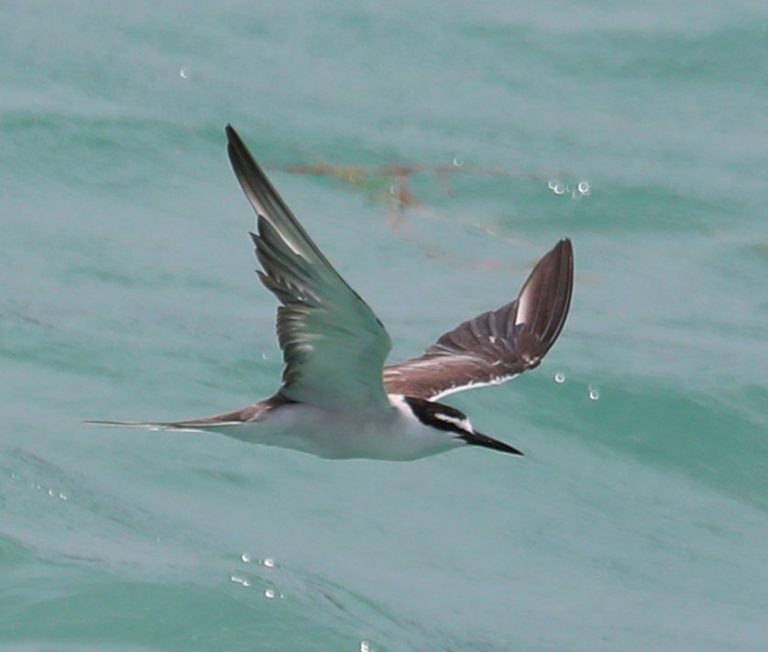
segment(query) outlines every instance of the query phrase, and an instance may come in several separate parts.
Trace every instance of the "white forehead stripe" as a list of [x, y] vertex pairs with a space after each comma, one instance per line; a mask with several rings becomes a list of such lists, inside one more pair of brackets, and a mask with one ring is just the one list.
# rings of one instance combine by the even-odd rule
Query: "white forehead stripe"
[[472, 430], [471, 426], [468, 419], [464, 418], [464, 419], [451, 416], [446, 414], [440, 413], [435, 413], [434, 416], [438, 419], [452, 424], [462, 429], [467, 430]]

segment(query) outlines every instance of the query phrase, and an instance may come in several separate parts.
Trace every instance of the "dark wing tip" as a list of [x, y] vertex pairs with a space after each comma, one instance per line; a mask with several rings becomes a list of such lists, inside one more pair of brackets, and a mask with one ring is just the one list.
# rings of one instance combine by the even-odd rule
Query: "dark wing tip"
[[570, 306], [573, 284], [573, 248], [570, 240], [566, 238], [561, 240], [539, 260], [522, 286], [516, 299], [495, 310], [484, 312], [445, 333], [419, 357], [385, 368], [385, 383], [388, 391], [433, 400], [446, 394], [489, 384], [498, 384], [538, 365], [557, 339], [564, 325]]
[[238, 178], [245, 174], [253, 174], [256, 167], [256, 177], [260, 171], [249, 151], [237, 132], [229, 123], [225, 127], [225, 131], [228, 143], [227, 150], [229, 158]]
[[518, 339], [523, 359], [532, 362], [531, 366], [535, 366], [556, 341], [564, 325], [569, 311], [573, 287], [573, 271], [574, 267], [573, 248], [570, 239], [565, 238], [559, 241], [536, 265], [521, 289], [517, 302], [515, 324], [520, 330]]
[[230, 124], [225, 125], [225, 133], [227, 138], [228, 144], [228, 150], [231, 157], [232, 155], [232, 151], [233, 147], [239, 146], [243, 146], [243, 142], [236, 131]]
[[225, 128], [228, 144], [227, 150], [231, 162], [236, 171], [238, 167], [249, 168], [256, 166], [252, 156], [244, 142], [231, 124], [227, 124]]

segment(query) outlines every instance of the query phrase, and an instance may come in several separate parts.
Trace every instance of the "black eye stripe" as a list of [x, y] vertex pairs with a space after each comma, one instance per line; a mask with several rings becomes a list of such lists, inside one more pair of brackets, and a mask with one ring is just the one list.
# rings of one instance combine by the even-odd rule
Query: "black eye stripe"
[[[437, 429], [449, 432], [453, 432], [464, 435], [467, 431], [454, 422], [466, 420], [466, 416], [460, 411], [450, 406], [418, 398], [410, 397], [404, 397], [405, 402], [410, 406], [415, 416], [424, 424]], [[441, 416], [450, 418], [450, 421], [440, 417]]]
[[438, 419], [424, 421], [421, 421], [425, 424], [440, 430], [462, 434], [466, 434], [466, 431], [459, 427], [455, 424]]

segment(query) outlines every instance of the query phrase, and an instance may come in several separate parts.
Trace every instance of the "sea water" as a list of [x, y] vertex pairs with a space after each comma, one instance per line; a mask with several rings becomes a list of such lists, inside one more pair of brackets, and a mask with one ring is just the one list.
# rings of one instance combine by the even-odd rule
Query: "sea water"
[[[0, 252], [0, 648], [5, 651], [479, 651], [758, 651], [768, 649], [768, 340], [766, 173], [768, 4], [754, 0], [735, 3], [455, 2], [231, 2], [112, 3], [13, 1], [0, 5]], [[168, 419], [197, 417], [241, 407], [276, 390], [282, 365], [274, 334], [275, 299], [258, 283], [250, 238], [254, 217], [228, 167], [223, 128], [234, 124], [323, 251], [380, 316], [395, 342], [391, 360], [412, 356], [462, 320], [511, 300], [531, 267], [560, 237], [572, 238], [577, 263], [573, 304], [563, 335], [539, 368], [507, 384], [445, 399], [470, 414], [476, 428], [524, 450], [524, 458], [469, 448], [411, 463], [335, 462], [215, 436], [87, 428], [81, 419]]]

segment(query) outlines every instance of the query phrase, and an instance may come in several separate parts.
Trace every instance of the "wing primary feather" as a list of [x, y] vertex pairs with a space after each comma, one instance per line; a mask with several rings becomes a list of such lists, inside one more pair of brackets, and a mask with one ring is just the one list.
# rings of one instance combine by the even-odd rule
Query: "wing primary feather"
[[570, 306], [573, 282], [573, 250], [569, 239], [562, 239], [538, 262], [529, 275], [515, 300], [495, 310], [482, 313], [444, 334], [419, 357], [385, 368], [384, 377], [387, 391], [434, 400], [449, 393], [490, 384], [498, 384], [538, 365], [557, 339], [564, 325]]
[[[329, 262], [308, 235], [258, 164], [252, 156], [240, 137], [231, 125], [227, 125], [225, 129], [228, 140], [228, 154], [237, 178], [244, 192], [253, 205], [258, 215], [280, 230], [285, 241], [294, 252], [306, 254], [305, 248], [321, 261], [330, 267]], [[280, 216], [280, 224], [277, 223], [276, 216]]]
[[228, 153], [235, 174], [247, 198], [257, 214], [257, 232], [251, 234], [261, 269], [257, 270], [258, 278], [279, 300], [276, 329], [284, 360], [283, 383], [277, 393], [284, 398], [328, 408], [345, 409], [355, 406], [367, 412], [391, 409], [382, 382], [383, 364], [391, 346], [388, 334], [369, 306], [344, 280], [320, 251], [267, 178], [231, 125], [227, 125]]

